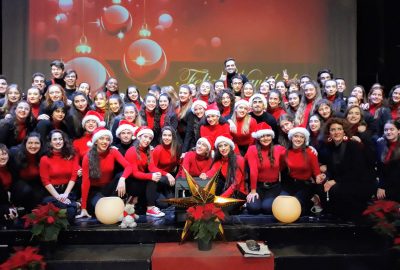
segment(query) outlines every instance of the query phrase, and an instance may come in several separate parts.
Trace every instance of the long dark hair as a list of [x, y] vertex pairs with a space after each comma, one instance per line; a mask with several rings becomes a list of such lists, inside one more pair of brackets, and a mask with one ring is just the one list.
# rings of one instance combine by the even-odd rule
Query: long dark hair
[[61, 155], [63, 158], [68, 160], [74, 157], [75, 153], [71, 143], [67, 134], [61, 130], [57, 129], [55, 129], [50, 131], [46, 145], [46, 155], [51, 158], [54, 154], [54, 153], [51, 146], [51, 139], [54, 133], [60, 133], [62, 136], [64, 144], [61, 150]]
[[180, 147], [178, 147], [178, 141], [175, 129], [173, 127], [169, 126], [164, 126], [161, 131], [160, 142], [162, 144], [163, 144], [162, 139], [162, 135], [164, 132], [165, 131], [170, 131], [172, 135], [172, 139], [170, 151], [171, 151], [171, 157], [173, 158], [177, 158], [175, 157], [180, 156]]
[[[400, 159], [400, 136], [399, 136], [396, 142], [396, 145], [389, 159], [389, 161], [398, 160]], [[387, 146], [383, 149], [381, 157], [380, 157], [383, 162], [386, 160], [386, 157], [389, 151], [389, 146], [390, 142], [385, 139], [386, 143], [385, 146]], [[385, 122], [385, 126], [387, 124], [391, 124], [395, 126], [396, 128], [400, 130], [400, 122], [395, 120], [389, 120]]]
[[89, 165], [89, 178], [92, 179], [100, 179], [101, 177], [101, 172], [100, 165], [99, 154], [97, 150], [97, 144], [93, 144], [93, 145], [89, 151], [88, 153]]
[[142, 120], [142, 125], [148, 125], [148, 123], [145, 110], [146, 110], [146, 108], [145, 104], [147, 100], [147, 98], [152, 97], [156, 100], [156, 106], [154, 110], [154, 133], [156, 138], [156, 134], [159, 134], [161, 128], [160, 127], [160, 123], [161, 113], [159, 109], [157, 97], [149, 92], [145, 97], [143, 103], [144, 103], [139, 112], [139, 114]]
[[[274, 154], [274, 145], [272, 141], [271, 142], [268, 152], [267, 157], [268, 158], [270, 162], [270, 166], [271, 168], [273, 167], [275, 162]], [[260, 140], [256, 140], [256, 143], [255, 143], [257, 151], [258, 158], [259, 158], [261, 164], [263, 162], [262, 149], [263, 146], [262, 145], [259, 141]]]
[[[226, 179], [225, 178], [224, 190], [228, 189], [231, 185], [236, 183], [235, 179], [236, 179], [237, 159], [237, 157], [233, 150], [231, 146], [228, 147], [230, 147], [230, 151], [228, 155], [228, 169]], [[219, 151], [215, 151], [215, 156], [212, 164], [222, 159], [223, 157], [220, 153]]]
[[[14, 137], [14, 138], [18, 138], [19, 136], [19, 128], [17, 128], [20, 124], [16, 116], [15, 110], [14, 109], [11, 113], [12, 117], [9, 119], [5, 119], [2, 121], [0, 121], [0, 128], [3, 128], [4, 124], [9, 123], [11, 124], [11, 127], [13, 131]], [[32, 131], [35, 127], [36, 125], [36, 121], [34, 117], [33, 117], [31, 105], [26, 101], [25, 100], [21, 100], [15, 104], [15, 108], [17, 108], [21, 103], [25, 103], [29, 105], [30, 110], [28, 115], [24, 122], [25, 126], [28, 131]]]
[[[140, 138], [139, 138], [135, 140], [134, 141], [132, 146], [136, 149], [136, 152], [138, 160], [141, 160], [140, 151]], [[151, 150], [149, 145], [146, 150], [147, 162], [147, 164], [149, 164], [151, 159]]]
[[27, 155], [28, 157], [28, 152], [26, 148], [26, 144], [29, 138], [33, 138], [34, 137], [38, 138], [41, 144], [41, 147], [39, 151], [35, 156], [35, 162], [38, 167], [39, 165], [40, 159], [43, 153], [43, 142], [39, 133], [35, 132], [32, 132], [28, 134], [17, 148], [14, 158], [15, 164], [16, 165], [20, 168], [25, 168], [28, 166]]

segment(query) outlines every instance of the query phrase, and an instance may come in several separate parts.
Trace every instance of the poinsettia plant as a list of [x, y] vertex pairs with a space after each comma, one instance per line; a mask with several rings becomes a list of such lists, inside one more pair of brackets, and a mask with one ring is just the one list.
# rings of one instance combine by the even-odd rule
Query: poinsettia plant
[[367, 216], [375, 223], [373, 227], [377, 232], [383, 235], [393, 239], [393, 247], [400, 250], [400, 233], [398, 229], [400, 226], [400, 205], [398, 202], [385, 200], [377, 200], [373, 203], [362, 213]]
[[66, 209], [61, 209], [55, 206], [51, 202], [44, 205], [40, 205], [29, 214], [22, 217], [26, 220], [24, 224], [25, 228], [31, 227], [32, 238], [36, 237], [38, 239], [42, 241], [57, 241], [59, 233], [62, 229], [67, 229], [69, 225], [67, 218]]
[[188, 208], [187, 212], [188, 214], [188, 218], [192, 220], [192, 224], [190, 229], [194, 234], [195, 239], [199, 239], [207, 242], [213, 240], [216, 236], [218, 232], [221, 221], [224, 221], [225, 215], [223, 211], [212, 203], [202, 205], [198, 205]]
[[40, 270], [45, 269], [45, 263], [42, 255], [38, 254], [38, 249], [33, 247], [28, 246], [24, 249], [18, 250], [6, 261], [0, 265], [0, 270]]

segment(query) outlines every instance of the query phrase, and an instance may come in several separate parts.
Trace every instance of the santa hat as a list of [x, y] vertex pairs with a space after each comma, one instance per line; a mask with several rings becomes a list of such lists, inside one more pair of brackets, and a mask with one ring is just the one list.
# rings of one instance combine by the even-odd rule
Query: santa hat
[[136, 138], [137, 138], [142, 135], [147, 133], [148, 134], [152, 135], [154, 138], [154, 133], [152, 129], [151, 129], [147, 126], [142, 126], [138, 128], [137, 127], [135, 134], [134, 134]]
[[202, 106], [206, 111], [207, 107], [207, 103], [205, 101], [201, 100], [197, 99], [199, 100], [194, 101], [191, 106], [191, 110], [193, 114], [195, 110], [195, 107], [198, 105]]
[[104, 118], [98, 112], [94, 111], [88, 111], [82, 120], [82, 127], [84, 127], [86, 122], [89, 120], [93, 120], [97, 122], [98, 127], [104, 127], [105, 125]]
[[132, 123], [124, 119], [122, 120], [120, 120], [118, 127], [116, 131], [116, 136], [119, 137], [120, 133], [124, 130], [128, 130], [132, 132], [133, 135], [138, 127], [136, 126]]
[[273, 139], [275, 137], [275, 133], [274, 132], [271, 128], [271, 126], [264, 122], [262, 122], [258, 124], [258, 131], [252, 133], [252, 137], [258, 140], [259, 139], [264, 136], [267, 135], [271, 135]]
[[215, 148], [218, 148], [218, 145], [223, 142], [225, 142], [232, 147], [232, 151], [233, 150], [235, 149], [235, 145], [233, 141], [232, 142], [232, 137], [228, 134], [224, 134], [222, 137], [222, 135], [217, 137], [217, 138], [214, 145], [215, 145]]
[[93, 133], [91, 141], [87, 142], [87, 146], [91, 148], [97, 141], [100, 137], [105, 136], [109, 136], [111, 141], [113, 140], [113, 136], [110, 130], [107, 129], [103, 127], [98, 127]]
[[235, 108], [234, 106], [235, 110], [236, 110], [239, 105], [243, 105], [247, 107], [248, 108], [250, 108], [250, 103], [247, 101], [243, 99], [241, 99], [235, 102]]
[[291, 140], [293, 136], [297, 133], [299, 133], [305, 136], [305, 144], [308, 145], [309, 143], [310, 134], [308, 130], [304, 128], [300, 127], [296, 127], [289, 130], [288, 136], [289, 140]]
[[207, 106], [207, 111], [206, 109], [205, 114], [206, 116], [211, 115], [215, 115], [220, 116], [220, 112], [218, 108], [216, 103], [212, 103]]
[[261, 99], [265, 107], [267, 107], [267, 101], [264, 95], [260, 94], [254, 94], [251, 98], [250, 96], [249, 103], [250, 104], [252, 104], [254, 100], [254, 99], [258, 98]]
[[200, 142], [201, 142], [207, 145], [209, 151], [212, 149], [209, 138], [207, 137], [202, 137], [198, 139], [197, 143]]

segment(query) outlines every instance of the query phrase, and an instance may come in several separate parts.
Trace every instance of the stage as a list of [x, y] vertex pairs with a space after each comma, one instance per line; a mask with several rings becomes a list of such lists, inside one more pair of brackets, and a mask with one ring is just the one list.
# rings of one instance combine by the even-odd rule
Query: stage
[[[258, 241], [265, 241], [274, 254], [275, 269], [380, 269], [389, 269], [392, 264], [388, 259], [385, 247], [386, 243], [364, 222], [357, 223], [341, 221], [330, 217], [303, 216], [293, 224], [280, 224], [271, 216], [260, 215], [256, 216], [242, 214], [230, 217], [223, 225], [227, 242], [233, 242], [254, 239]], [[67, 231], [61, 232], [58, 245], [52, 259], [48, 260], [48, 269], [128, 269], [151, 269], [153, 252], [157, 243], [174, 243], [178, 244], [184, 223], [176, 221], [175, 213], [171, 207], [165, 218], [152, 218], [141, 215], [136, 228], [130, 229], [122, 229], [115, 225], [101, 225], [95, 219], [81, 220]], [[13, 246], [24, 246], [30, 244], [31, 233], [27, 230], [19, 228], [0, 229], [1, 259], [3, 261]], [[190, 239], [189, 243], [184, 243], [182, 247], [193, 245]]]

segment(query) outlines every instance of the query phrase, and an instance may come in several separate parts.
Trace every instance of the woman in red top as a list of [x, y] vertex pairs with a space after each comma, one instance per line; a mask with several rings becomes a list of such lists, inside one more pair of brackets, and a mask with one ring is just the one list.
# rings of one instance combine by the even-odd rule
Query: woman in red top
[[225, 90], [220, 91], [216, 98], [216, 102], [222, 117], [226, 120], [230, 119], [231, 118], [233, 113], [234, 113], [235, 101], [235, 97], [231, 90], [227, 89], [223, 89]]
[[75, 194], [71, 193], [77, 178], [77, 172], [79, 168], [78, 161], [78, 156], [75, 154], [68, 138], [63, 131], [55, 129], [49, 133], [49, 140], [47, 143], [47, 152], [40, 160], [39, 169], [40, 167], [40, 175], [43, 185], [51, 196], [44, 199], [44, 203], [50, 202], [60, 208], [66, 208], [69, 221], [70, 220], [74, 220], [78, 205], [73, 199]]
[[19, 145], [10, 149], [10, 168], [13, 175], [13, 183], [12, 188], [13, 192], [13, 201], [16, 205], [25, 207], [24, 208], [29, 212], [41, 202], [47, 194], [47, 192], [43, 186], [40, 178], [39, 167], [40, 159], [43, 151], [41, 138], [39, 133], [31, 132], [25, 138], [23, 142]]
[[278, 120], [280, 116], [286, 114], [285, 108], [281, 93], [277, 90], [274, 89], [269, 92], [267, 100], [268, 102], [268, 109], [267, 111], [271, 114], [272, 114], [275, 119]]
[[250, 105], [248, 101], [244, 100], [240, 100], [235, 103], [235, 111], [231, 119], [234, 125], [234, 128], [231, 128], [231, 133], [233, 140], [238, 146], [241, 155], [244, 156], [247, 151], [248, 147], [254, 143], [254, 138], [250, 135], [258, 129], [257, 125], [257, 121], [249, 115]]
[[200, 130], [200, 137], [205, 137], [209, 138], [210, 143], [213, 147], [217, 137], [222, 135], [225, 134], [229, 134], [230, 130], [229, 124], [221, 117], [220, 116], [220, 112], [215, 104], [214, 105], [210, 105], [208, 106], [206, 112], [205, 110], [206, 121], [201, 125]]
[[321, 183], [326, 175], [321, 174], [317, 157], [308, 146], [310, 135], [308, 131], [305, 128], [297, 127], [290, 130], [288, 135], [290, 142], [289, 147], [283, 157], [282, 165], [287, 168], [287, 172], [283, 176], [282, 194], [294, 196], [301, 202], [303, 213], [306, 213], [311, 209], [312, 203], [311, 199], [314, 193], [314, 182]]
[[395, 120], [399, 118], [400, 118], [400, 85], [395, 85], [390, 91], [388, 97], [389, 109], [390, 107], [392, 119]]
[[[163, 217], [165, 214], [156, 206], [157, 192], [158, 188], [165, 188], [166, 182], [161, 181], [162, 177], [161, 172], [156, 169], [153, 163], [151, 156], [150, 144], [154, 137], [153, 130], [146, 126], [142, 126], [136, 130], [135, 135], [137, 139], [134, 141], [134, 145], [127, 151], [125, 157], [132, 166], [133, 176], [132, 182], [133, 182], [138, 190], [144, 190], [146, 199], [147, 210], [146, 215], [157, 217]], [[139, 203], [141, 198], [139, 194]]]
[[216, 139], [215, 144], [216, 151], [215, 156], [211, 169], [204, 173], [200, 175], [200, 178], [203, 179], [211, 178], [221, 167], [221, 172], [220, 172], [216, 190], [216, 194], [225, 197], [232, 197], [236, 198], [245, 199], [247, 194], [244, 183], [245, 169], [245, 161], [243, 157], [234, 153], [235, 145], [228, 134], [225, 136], [220, 136]]
[[108, 105], [106, 93], [102, 91], [97, 91], [94, 97], [93, 109], [97, 112], [104, 118], [106, 113], [106, 110]]
[[216, 98], [216, 96], [213, 85], [211, 82], [207, 81], [203, 81], [200, 85], [199, 90], [196, 95], [196, 101], [197, 99], [205, 101], [207, 104], [211, 104], [215, 102]]
[[181, 169], [178, 175], [183, 178], [186, 178], [182, 168], [185, 168], [192, 177], [199, 177], [203, 173], [207, 172], [210, 168], [212, 163], [211, 152], [211, 145], [207, 138], [199, 138], [197, 142], [194, 150], [188, 151], [184, 157], [182, 162]]
[[304, 90], [304, 94], [301, 99], [299, 107], [296, 112], [294, 119], [295, 126], [306, 127], [310, 116], [314, 111], [315, 110], [316, 102], [322, 98], [321, 96], [321, 92], [317, 83], [313, 81], [311, 81], [303, 85]]
[[0, 225], [4, 225], [11, 222], [18, 217], [17, 210], [12, 205], [9, 200], [8, 191], [10, 190], [12, 179], [11, 174], [8, 168], [9, 154], [7, 147], [3, 144], [0, 144]]
[[37, 119], [39, 115], [39, 111], [42, 97], [41, 93], [39, 89], [35, 87], [34, 87], [27, 89], [27, 95], [26, 99], [29, 104], [30, 104], [32, 112], [33, 117], [36, 119]]
[[[89, 206], [93, 209], [100, 198], [107, 196], [117, 195], [122, 198], [127, 192], [130, 196], [135, 191], [131, 187], [130, 183], [125, 183], [125, 179], [132, 173], [132, 168], [128, 162], [117, 149], [110, 147], [113, 139], [111, 132], [103, 127], [100, 127], [93, 132], [92, 140], [88, 144], [90, 150], [84, 157], [82, 164], [82, 211], [76, 218], [86, 217], [84, 216], [90, 217], [87, 210], [88, 206]], [[117, 174], [114, 178], [114, 170], [116, 161], [125, 168], [122, 174]]]
[[250, 192], [247, 196], [247, 208], [250, 214], [258, 214], [261, 212], [264, 214], [272, 214], [272, 202], [281, 192], [280, 177], [280, 162], [286, 150], [283, 146], [273, 144], [274, 132], [268, 124], [261, 122], [259, 131], [252, 133], [252, 135], [256, 140], [256, 144], [249, 147], [245, 157], [249, 166], [250, 176]]
[[138, 87], [134, 85], [131, 85], [127, 87], [124, 98], [124, 103], [127, 104], [131, 103], [135, 105], [138, 112], [141, 109], [143, 100], [142, 101]]
[[[158, 138], [160, 132], [161, 126], [160, 122], [161, 114], [158, 107], [158, 102], [156, 96], [152, 94], [148, 93], [144, 98], [143, 105], [140, 111], [139, 110], [139, 114], [141, 118], [141, 122], [143, 126], [147, 126], [154, 131], [154, 138]], [[153, 140], [152, 145], [155, 146], [158, 142], [158, 141]]]

